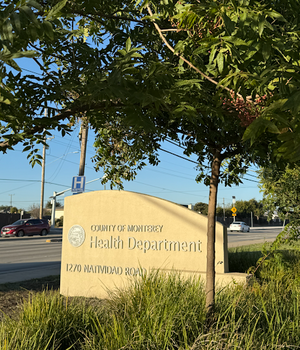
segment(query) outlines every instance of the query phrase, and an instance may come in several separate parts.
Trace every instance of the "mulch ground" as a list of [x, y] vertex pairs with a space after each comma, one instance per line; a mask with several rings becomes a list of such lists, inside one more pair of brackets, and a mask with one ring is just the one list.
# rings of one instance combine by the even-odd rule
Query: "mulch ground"
[[60, 276], [50, 276], [45, 278], [28, 280], [23, 282], [13, 283], [0, 284], [0, 322], [4, 317], [4, 313], [6, 316], [13, 317], [17, 313], [24, 300], [28, 300], [29, 296], [38, 292], [49, 290], [59, 290], [60, 280]]

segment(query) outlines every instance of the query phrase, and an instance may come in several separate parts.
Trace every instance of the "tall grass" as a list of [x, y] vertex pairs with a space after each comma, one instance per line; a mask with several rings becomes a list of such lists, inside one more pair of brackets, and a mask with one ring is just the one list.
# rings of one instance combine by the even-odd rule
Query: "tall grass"
[[89, 327], [94, 313], [91, 307], [87, 306], [84, 301], [69, 300], [60, 296], [58, 292], [42, 292], [28, 298], [24, 302], [18, 318], [5, 318], [0, 329], [0, 349], [28, 349], [32, 350], [51, 349], [68, 349], [85, 337], [84, 330]]
[[237, 272], [246, 273], [250, 266], [255, 266], [257, 261], [263, 256], [262, 252], [263, 244], [253, 244], [253, 245], [237, 247], [229, 248], [228, 260], [230, 272]]
[[233, 285], [217, 292], [215, 312], [213, 321], [208, 327], [205, 322], [205, 295], [202, 282], [197, 279], [184, 279], [175, 273], [166, 275], [158, 272], [153, 272], [138, 279], [133, 279], [130, 287], [125, 290], [117, 290], [110, 293], [105, 301], [86, 300], [79, 298], [70, 300], [61, 296], [56, 292], [43, 292], [31, 297], [24, 302], [22, 310], [17, 317], [5, 319], [0, 326], [0, 349], [61, 350], [69, 349], [92, 350], [106, 350], [125, 349], [129, 350], [168, 349], [194, 350], [241, 349], [255, 350], [284, 349], [300, 349], [300, 254], [295, 252], [280, 251], [270, 258], [258, 271], [258, 278], [253, 278], [249, 286]]
[[104, 340], [110, 342], [104, 347], [95, 347], [95, 349], [118, 349], [122, 347], [130, 349], [158, 349], [187, 348], [192, 341], [197, 338], [199, 331], [205, 319], [204, 304], [205, 306], [205, 296], [203, 290], [203, 284], [197, 279], [192, 279], [184, 280], [177, 274], [164, 275], [157, 272], [153, 272], [146, 276], [134, 280], [131, 287], [125, 290], [119, 290], [111, 294], [106, 303], [106, 307], [109, 312], [109, 317], [105, 321], [97, 319], [95, 323], [97, 330], [93, 335], [94, 339], [94, 344], [102, 344]]

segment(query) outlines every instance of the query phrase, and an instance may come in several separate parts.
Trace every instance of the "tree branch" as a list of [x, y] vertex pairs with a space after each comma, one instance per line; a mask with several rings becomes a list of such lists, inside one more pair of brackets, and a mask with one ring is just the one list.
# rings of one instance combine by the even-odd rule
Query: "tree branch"
[[[93, 104], [88, 104], [73, 108], [74, 109], [69, 109], [62, 111], [56, 115], [50, 118], [55, 123], [63, 120], [68, 119], [75, 115], [79, 113], [84, 113], [88, 110], [95, 109], [100, 110], [108, 107], [106, 101], [102, 102]], [[23, 134], [25, 139], [36, 134], [42, 133], [45, 127], [45, 123], [42, 122], [46, 119], [49, 119], [49, 117], [45, 117], [41, 118], [37, 118], [33, 119], [31, 124], [35, 126], [25, 131], [20, 130], [17, 134]], [[0, 149], [2, 152], [6, 152], [6, 150], [19, 143], [19, 139], [14, 142], [7, 140], [4, 141], [0, 142]], [[119, 108], [124, 106], [123, 103], [110, 101], [110, 107]], [[10, 137], [14, 134], [10, 134], [8, 135], [3, 135], [1, 138]], [[49, 124], [47, 121], [48, 129], [50, 129]]]
[[[176, 53], [174, 48], [170, 45], [164, 36], [161, 29], [155, 21], [155, 19], [153, 19], [153, 23], [161, 38], [165, 44], [169, 49], [172, 52], [186, 63], [194, 70], [204, 78], [214, 84], [224, 89], [229, 92], [233, 92], [231, 91], [233, 90], [220, 84], [216, 81], [201, 71], [183, 56], [178, 53]], [[154, 16], [151, 10], [149, 5], [147, 5], [147, 9], [150, 16]], [[239, 94], [239, 93], [235, 93], [238, 97], [243, 99], [242, 95]]]

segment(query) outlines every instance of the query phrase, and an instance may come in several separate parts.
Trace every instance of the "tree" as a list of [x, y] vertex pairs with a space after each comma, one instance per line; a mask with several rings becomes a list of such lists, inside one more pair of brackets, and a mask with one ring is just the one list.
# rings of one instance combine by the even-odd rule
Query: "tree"
[[194, 206], [194, 211], [198, 212], [204, 215], [207, 215], [208, 213], [208, 204], [201, 202], [197, 202]]
[[[206, 305], [209, 312], [213, 309], [215, 285], [214, 257], [216, 198], [219, 181], [224, 181], [226, 185], [237, 183], [251, 162], [262, 164], [278, 159], [280, 140], [276, 134], [284, 129], [285, 121], [281, 122], [280, 129], [269, 120], [273, 115], [275, 105], [283, 95], [280, 90], [281, 83], [276, 86], [278, 66], [283, 71], [288, 73], [286, 61], [282, 64], [282, 53], [278, 45], [287, 50], [292, 39], [285, 36], [286, 44], [282, 40], [282, 29], [287, 22], [281, 14], [261, 3], [228, 1], [220, 3], [203, 1], [203, 2], [176, 3], [174, 7], [169, 2], [168, 9], [157, 5], [155, 15], [147, 3], [145, 5], [162, 40], [174, 55], [171, 60], [178, 68], [178, 74], [172, 70], [176, 91], [172, 91], [173, 97], [168, 109], [154, 122], [160, 132], [153, 132], [152, 139], [159, 143], [162, 134], [186, 147], [185, 154], [195, 153], [198, 157], [200, 174], [196, 180], [203, 181], [210, 186], [210, 193], [208, 211], [208, 227]], [[98, 150], [95, 163], [104, 168], [106, 173], [119, 176], [123, 173], [132, 177], [132, 163], [137, 170], [143, 166], [146, 156], [135, 149], [139, 144], [138, 136], [143, 140], [144, 133], [136, 134], [135, 129], [123, 127], [118, 118], [110, 122], [110, 129], [101, 129], [99, 135], [106, 133], [104, 138], [100, 136], [96, 143]], [[274, 134], [262, 134], [255, 143], [246, 142], [257, 132], [257, 128], [270, 131]], [[246, 128], [253, 123], [255, 127], [244, 137]], [[153, 151], [157, 149], [153, 141], [147, 149]], [[288, 121], [293, 117], [288, 112], [284, 111]], [[117, 131], [120, 124], [123, 133]], [[130, 149], [130, 156], [124, 151]], [[207, 169], [204, 160], [210, 165]], [[284, 78], [285, 84], [290, 83]]]
[[36, 204], [32, 204], [29, 208], [28, 212], [30, 213], [32, 218], [36, 218], [37, 219], [39, 218], [40, 206]]
[[[269, 218], [271, 218], [273, 214], [277, 214], [279, 218], [284, 221], [288, 218], [296, 229], [299, 225], [300, 209], [300, 165], [295, 165], [292, 167], [288, 165], [285, 169], [282, 170], [272, 166], [263, 169], [259, 172], [260, 186], [263, 193], [263, 200], [265, 208]], [[299, 230], [297, 229], [295, 234], [299, 235]]]
[[[2, 152], [21, 142], [34, 163], [37, 150], [35, 143], [42, 142], [45, 135], [55, 128], [69, 133], [75, 120], [84, 116], [98, 135], [95, 145], [97, 150], [94, 160], [96, 168], [103, 167], [107, 176], [102, 181], [111, 180], [112, 185], [122, 186], [121, 179], [131, 180], [147, 161], [155, 165], [158, 161], [158, 150], [162, 141], [169, 138], [183, 146], [187, 155], [194, 153], [198, 156], [199, 174], [196, 180], [205, 182], [209, 187], [206, 305], [209, 312], [213, 310], [215, 290], [215, 221], [217, 190], [220, 180], [227, 185], [238, 182], [251, 163], [265, 165], [287, 155], [287, 145], [297, 146], [298, 139], [288, 131], [293, 130], [297, 136], [299, 41], [297, 37], [299, 18], [297, 9], [298, 1], [240, 1], [227, 0], [220, 2], [199, 1], [179, 2], [143, 2], [137, 5], [120, 1], [86, 1], [71, 3], [65, 1], [41, 3], [40, 8], [30, 12], [32, 20], [23, 24], [30, 34], [42, 26], [51, 27], [51, 34], [21, 39], [19, 50], [27, 52], [29, 47], [40, 59], [32, 58], [40, 65], [44, 76], [39, 78], [28, 75], [17, 75], [3, 67], [2, 87], [8, 96], [1, 111], [0, 145]], [[13, 1], [14, 7], [2, 6], [6, 28], [15, 41], [5, 38], [5, 31], [0, 32], [2, 43], [8, 40], [8, 48], [18, 42], [18, 28], [14, 18], [18, 13], [17, 2]], [[49, 106], [49, 118], [35, 117], [36, 111], [41, 111]], [[290, 160], [297, 156], [293, 151]], [[28, 0], [27, 7], [33, 7]]]
[[241, 217], [250, 217], [251, 213], [259, 219], [259, 217], [263, 216], [265, 211], [264, 208], [263, 204], [260, 200], [259, 202], [254, 199], [250, 199], [249, 201], [236, 201], [236, 205], [235, 206], [237, 210], [237, 214]]
[[225, 210], [225, 217], [232, 217], [232, 213], [231, 208], [232, 208], [231, 204], [229, 207], [228, 204], [225, 208], [218, 206], [216, 209], [216, 216], [219, 217], [224, 217], [224, 208]]
[[[109, 117], [122, 112], [123, 121], [149, 127], [149, 122], [141, 107], [151, 106], [152, 112], [158, 111], [163, 98], [159, 98], [158, 87], [154, 92], [152, 86], [148, 87], [145, 75], [145, 67], [152, 58], [139, 54], [139, 49], [132, 47], [130, 37], [135, 38], [138, 45], [150, 43], [160, 49], [155, 41], [148, 24], [141, 21], [142, 16], [132, 3], [117, 1], [92, 2], [68, 3], [64, 0], [59, 2], [53, 1], [36, 3], [28, 0], [21, 3], [15, 0], [5, 2], [0, 6], [2, 22], [0, 33], [1, 95], [2, 108], [0, 112], [1, 123], [0, 134], [0, 150], [4, 152], [21, 142], [32, 163], [39, 162], [38, 146], [53, 129], [61, 130], [62, 134], [71, 131], [74, 121], [85, 115], [93, 129], [103, 126]], [[26, 56], [32, 59], [41, 69], [43, 76], [39, 77], [22, 72], [16, 62], [17, 58]], [[48, 117], [42, 117], [44, 108], [48, 108]], [[153, 71], [151, 80], [157, 83], [156, 75]], [[17, 73], [7, 68], [7, 64], [16, 69]], [[74, 30], [75, 20], [77, 25]], [[146, 38], [145, 32], [149, 32]]]
[[0, 207], [0, 211], [5, 212], [10, 212], [10, 206], [2, 205]]
[[[45, 208], [48, 209], [52, 209], [52, 203], [49, 199], [49, 201], [47, 201]], [[61, 207], [62, 206], [61, 203], [57, 202], [55, 203], [56, 205], [56, 207]]]
[[10, 213], [18, 213], [21, 211], [19, 209], [15, 207], [11, 207], [10, 209]]

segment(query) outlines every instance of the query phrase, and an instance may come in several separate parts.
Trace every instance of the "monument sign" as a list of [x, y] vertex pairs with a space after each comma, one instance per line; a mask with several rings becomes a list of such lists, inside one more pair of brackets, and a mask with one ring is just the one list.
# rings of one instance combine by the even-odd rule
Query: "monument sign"
[[[181, 206], [168, 201], [146, 195], [123, 191], [111, 190], [109, 191], [99, 191], [70, 196], [65, 199], [62, 257], [61, 274], [61, 294], [71, 296], [105, 297], [108, 290], [125, 287], [133, 276], [139, 276], [153, 269], [157, 269], [167, 272], [175, 270], [184, 275], [193, 275], [205, 277], [206, 268], [207, 224], [207, 217]], [[217, 222], [216, 227], [216, 281], [245, 280], [245, 274], [228, 274], [227, 241], [227, 229]]]

